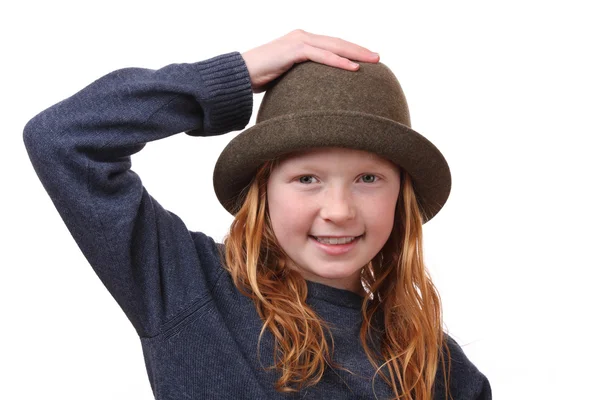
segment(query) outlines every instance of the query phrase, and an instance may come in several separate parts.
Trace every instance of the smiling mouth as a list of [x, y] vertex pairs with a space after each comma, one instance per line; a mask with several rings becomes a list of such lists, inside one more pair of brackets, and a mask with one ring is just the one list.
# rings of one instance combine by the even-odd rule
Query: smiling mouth
[[362, 237], [364, 235], [360, 235], [358, 236], [336, 237], [325, 237], [309, 236], [314, 239], [318, 242], [323, 244], [332, 245], [342, 245], [350, 243]]

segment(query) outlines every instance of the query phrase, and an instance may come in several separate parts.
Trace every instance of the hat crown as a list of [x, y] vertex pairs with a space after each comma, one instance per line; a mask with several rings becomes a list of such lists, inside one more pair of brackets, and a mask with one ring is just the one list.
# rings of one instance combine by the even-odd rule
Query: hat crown
[[328, 112], [350, 111], [364, 113], [389, 119], [410, 127], [410, 117], [407, 102], [401, 87], [396, 77], [388, 67], [381, 63], [360, 63], [359, 71], [349, 71], [313, 62], [305, 62], [296, 65], [275, 81], [263, 98], [257, 116], [257, 123], [281, 116], [319, 111]]

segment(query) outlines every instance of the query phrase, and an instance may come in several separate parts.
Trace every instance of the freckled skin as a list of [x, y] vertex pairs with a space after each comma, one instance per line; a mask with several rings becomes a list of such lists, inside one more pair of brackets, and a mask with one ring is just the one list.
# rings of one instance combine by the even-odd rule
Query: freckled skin
[[[400, 187], [399, 170], [394, 164], [374, 154], [362, 151], [339, 148], [315, 149], [292, 156], [282, 161], [273, 171], [267, 184], [267, 198], [271, 222], [278, 241], [288, 256], [290, 267], [299, 271], [305, 279], [325, 284], [330, 286], [362, 293], [360, 281], [360, 271], [383, 247], [390, 235], [393, 225], [395, 209]], [[331, 255], [322, 250], [310, 236], [355, 236], [362, 235], [349, 252], [339, 255]]]

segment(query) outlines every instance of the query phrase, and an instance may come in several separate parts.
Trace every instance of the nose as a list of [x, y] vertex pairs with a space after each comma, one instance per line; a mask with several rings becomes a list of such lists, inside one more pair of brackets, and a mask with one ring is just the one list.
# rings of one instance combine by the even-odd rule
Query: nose
[[335, 223], [340, 223], [349, 220], [354, 219], [356, 215], [355, 205], [351, 195], [345, 188], [333, 188], [327, 190], [324, 195], [320, 210], [320, 215], [324, 220], [328, 220]]

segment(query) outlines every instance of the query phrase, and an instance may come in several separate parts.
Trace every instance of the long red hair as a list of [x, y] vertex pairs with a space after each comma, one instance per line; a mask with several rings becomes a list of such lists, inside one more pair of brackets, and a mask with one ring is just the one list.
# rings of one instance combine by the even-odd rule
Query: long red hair
[[[391, 387], [396, 399], [415, 400], [432, 400], [438, 365], [442, 365], [442, 375], [448, 389], [449, 364], [442, 362], [442, 353], [448, 351], [443, 332], [440, 298], [424, 265], [422, 246], [422, 218], [410, 176], [401, 170], [401, 183], [394, 224], [390, 237], [380, 252], [362, 271], [362, 283], [367, 293], [362, 304], [363, 321], [361, 331], [361, 339], [364, 350], [377, 372]], [[284, 392], [292, 392], [318, 383], [328, 366], [335, 368], [327, 341], [329, 334], [326, 325], [306, 303], [307, 285], [301, 275], [285, 265], [286, 255], [277, 242], [269, 220], [266, 189], [269, 175], [279, 161], [274, 160], [264, 163], [249, 186], [225, 240], [225, 264], [237, 288], [252, 299], [260, 317], [264, 322], [261, 336], [268, 329], [274, 337], [275, 342], [273, 367], [282, 373], [276, 384], [276, 390]], [[370, 337], [378, 331], [381, 338], [381, 348], [376, 350], [369, 347]], [[376, 320], [383, 321], [383, 326], [377, 326]]]

